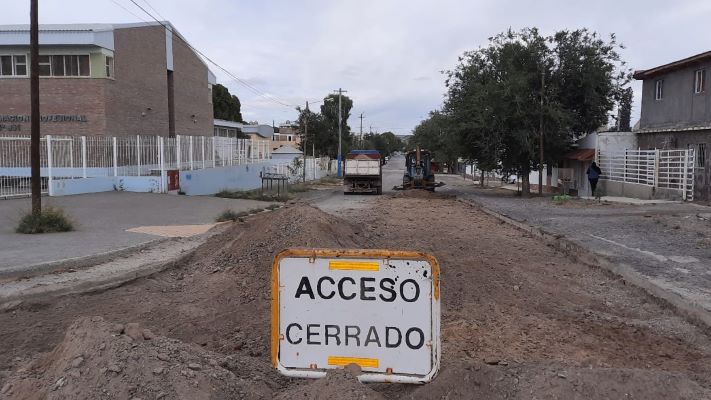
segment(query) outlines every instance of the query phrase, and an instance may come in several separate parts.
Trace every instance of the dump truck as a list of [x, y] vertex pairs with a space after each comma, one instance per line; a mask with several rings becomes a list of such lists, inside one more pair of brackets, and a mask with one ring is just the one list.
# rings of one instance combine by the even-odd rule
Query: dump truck
[[409, 151], [406, 155], [405, 166], [405, 171], [403, 177], [403, 184], [402, 189], [425, 189], [430, 191], [434, 191], [436, 187], [442, 184], [435, 184], [435, 176], [432, 170], [432, 155], [430, 151], [421, 149], [417, 146], [416, 150]]
[[343, 178], [344, 186], [344, 193], [365, 193], [382, 194], [382, 167], [381, 154], [376, 150], [353, 150], [347, 154], [344, 163], [344, 174]]

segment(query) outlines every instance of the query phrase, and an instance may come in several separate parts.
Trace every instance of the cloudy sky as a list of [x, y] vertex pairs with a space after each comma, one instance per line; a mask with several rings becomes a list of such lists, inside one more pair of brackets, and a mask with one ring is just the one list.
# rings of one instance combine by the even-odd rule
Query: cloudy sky
[[[150, 12], [172, 22], [191, 43], [223, 67], [259, 90], [257, 94], [213, 67], [220, 81], [241, 99], [244, 119], [267, 123], [294, 119], [296, 111], [275, 101], [292, 105], [303, 104], [306, 100], [317, 101], [341, 86], [355, 102], [349, 125], [358, 130], [358, 115], [364, 113], [364, 128], [406, 134], [431, 110], [441, 105], [445, 88], [441, 71], [453, 68], [462, 52], [484, 45], [489, 37], [508, 28], [538, 27], [546, 34], [562, 29], [588, 28], [606, 35], [614, 32], [627, 48], [622, 55], [633, 69], [645, 69], [711, 49], [707, 35], [711, 9], [711, 0], [601, 0], [589, 1], [567, 0], [329, 0], [134, 0]], [[152, 19], [128, 0], [40, 0], [40, 23], [131, 22]], [[29, 23], [29, 0], [4, 1], [0, 24]], [[635, 104], [633, 123], [638, 118], [640, 85], [635, 82]]]

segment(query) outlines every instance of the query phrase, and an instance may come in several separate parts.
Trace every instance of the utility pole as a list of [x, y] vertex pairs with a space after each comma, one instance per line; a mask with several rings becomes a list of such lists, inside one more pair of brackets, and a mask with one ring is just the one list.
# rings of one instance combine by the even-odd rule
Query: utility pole
[[37, 218], [41, 213], [41, 196], [40, 155], [40, 109], [39, 86], [39, 65], [38, 0], [31, 0], [30, 53], [30, 77], [31, 91], [30, 95], [31, 99], [31, 147], [30, 151], [31, 159], [31, 180], [32, 214]]
[[361, 113], [360, 116], [360, 128], [359, 143], [361, 148], [362, 148], [363, 142], [363, 113]]
[[544, 142], [543, 119], [544, 96], [545, 84], [545, 70], [543, 70], [541, 74], [541, 83], [540, 104], [539, 127], [539, 157], [540, 155], [539, 164], [539, 194], [542, 195], [543, 193], [544, 152]]
[[303, 183], [307, 182], [306, 181], [306, 164], [307, 160], [306, 156], [307, 152], [306, 144], [306, 140], [308, 133], [308, 128], [309, 108], [308, 101], [306, 101], [306, 115], [304, 123], [304, 133], [302, 142], [303, 156]]
[[339, 178], [342, 177], [342, 93], [347, 92], [339, 88], [338, 91], [338, 139], [337, 170], [337, 175]]

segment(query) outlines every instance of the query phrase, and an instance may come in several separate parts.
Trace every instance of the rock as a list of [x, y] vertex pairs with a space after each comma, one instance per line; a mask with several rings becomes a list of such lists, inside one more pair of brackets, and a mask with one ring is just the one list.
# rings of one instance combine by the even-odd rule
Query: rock
[[64, 377], [62, 377], [57, 380], [52, 388], [53, 392], [54, 391], [62, 387], [66, 384], [66, 378]]
[[158, 359], [162, 361], [169, 361], [170, 359], [171, 358], [167, 355], [160, 353], [157, 356]]
[[514, 291], [518, 291], [520, 290], [520, 286], [516, 285], [514, 285], [513, 289]]
[[165, 398], [167, 395], [167, 393], [163, 392], [159, 392], [156, 396], [156, 400], [159, 400]]
[[99, 346], [99, 350], [104, 350], [106, 348], [106, 344], [105, 343], [101, 343]]
[[156, 336], [150, 330], [146, 329], [144, 329], [142, 333], [144, 339], [147, 340], [151, 340]]
[[9, 393], [12, 387], [12, 384], [8, 383], [4, 384], [6, 385], [3, 385], [2, 389], [0, 389], [0, 394], [5, 394]]
[[143, 337], [143, 333], [138, 323], [127, 323], [124, 329], [124, 333], [128, 336], [132, 338], [134, 340], [142, 339]]
[[83, 357], [79, 356], [80, 357], [76, 357], [71, 363], [71, 368], [78, 368], [83, 363], [84, 359]]
[[107, 370], [111, 372], [118, 373], [120, 373], [122, 369], [119, 365], [114, 363], [110, 363], [108, 366]]
[[567, 377], [567, 375], [565, 373], [561, 372], [562, 373], [558, 373], [557, 375], [559, 378], [566, 379]]
[[122, 324], [114, 324], [111, 328], [111, 333], [116, 335], [120, 335], [124, 333], [124, 325]]
[[496, 365], [501, 361], [497, 358], [493, 357], [486, 357], [484, 360], [485, 363], [491, 365]]
[[163, 367], [159, 367], [152, 370], [153, 374], [157, 375], [161, 375], [164, 371], [164, 369]]
[[99, 322], [103, 320], [103, 318], [99, 316], [95, 316], [91, 318], [91, 321], [94, 322]]
[[196, 371], [198, 371], [202, 369], [201, 365], [197, 363], [189, 363], [188, 366], [189, 369]]
[[13, 310], [20, 306], [23, 302], [24, 301], [18, 300], [14, 300], [16, 301], [11, 301], [4, 303], [0, 306], [0, 312], [8, 312]]
[[80, 370], [76, 369], [73, 369], [68, 372], [68, 375], [76, 379], [80, 378], [81, 377], [81, 373]]

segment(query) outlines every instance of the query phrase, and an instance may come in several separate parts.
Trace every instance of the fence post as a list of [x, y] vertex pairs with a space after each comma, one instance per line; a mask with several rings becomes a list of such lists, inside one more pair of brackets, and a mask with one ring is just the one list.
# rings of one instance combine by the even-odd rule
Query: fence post
[[212, 147], [211, 157], [212, 159], [212, 165], [214, 169], [216, 166], [216, 160], [217, 156], [216, 154], [215, 147], [216, 137], [213, 136], [211, 139]]
[[117, 140], [116, 136], [112, 138], [113, 148], [113, 163], [114, 177], [118, 176], [118, 168], [117, 164], [118, 160], [117, 141]]
[[202, 136], [201, 138], [201, 142], [202, 160], [202, 169], [205, 169], [206, 167], [206, 163], [205, 154], [206, 156], [205, 149], [205, 136]]
[[652, 185], [655, 189], [658, 188], [659, 176], [660, 154], [660, 153], [659, 149], [655, 149], [654, 164], [654, 178], [653, 185]]
[[623, 165], [623, 182], [627, 183], [627, 159], [628, 161], [627, 154], [628, 150], [626, 148], [624, 152]]
[[689, 149], [686, 149], [684, 153], [683, 173], [682, 184], [682, 198], [685, 202], [687, 199], [687, 187], [688, 171]]
[[72, 178], [75, 178], [74, 170], [74, 166], [73, 151], [74, 138], [73, 137], [69, 139], [69, 144], [70, 142], [69, 149], [70, 167], [72, 174]]
[[87, 157], [86, 140], [86, 136], [82, 136], [81, 138], [82, 150], [82, 165], [83, 175], [82, 173], [83, 178], [87, 178]]
[[136, 135], [136, 144], [137, 164], [137, 176], [141, 176], [141, 152], [140, 135]]
[[159, 162], [160, 174], [160, 189], [161, 193], [166, 193], [166, 187], [165, 182], [166, 178], [165, 174], [164, 153], [164, 137], [158, 137]]
[[193, 136], [189, 136], [189, 154], [190, 170], [192, 170], [194, 169], [194, 165], [193, 146]]
[[176, 135], [175, 139], [176, 143], [176, 165], [179, 172], [181, 169], [181, 165], [180, 167], [181, 161], [181, 152], [180, 139], [180, 135]]
[[48, 195], [53, 197], [53, 190], [52, 186], [53, 176], [52, 166], [53, 160], [52, 154], [51, 135], [46, 135], [47, 157], [47, 164], [48, 186]]

